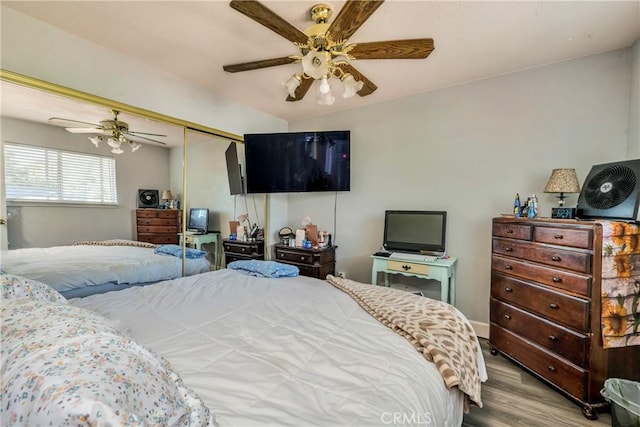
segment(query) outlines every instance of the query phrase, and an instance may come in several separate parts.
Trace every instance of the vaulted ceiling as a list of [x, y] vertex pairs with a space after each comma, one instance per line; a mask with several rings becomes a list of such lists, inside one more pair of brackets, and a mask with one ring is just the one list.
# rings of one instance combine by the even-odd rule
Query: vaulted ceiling
[[[432, 37], [436, 48], [427, 59], [355, 60], [351, 64], [379, 87], [372, 95], [342, 99], [340, 82], [335, 82], [336, 101], [332, 106], [318, 105], [315, 97], [316, 82], [304, 99], [296, 102], [285, 102], [287, 93], [280, 83], [302, 68], [299, 63], [230, 74], [222, 70], [223, 65], [294, 55], [300, 53], [292, 43], [230, 7], [228, 1], [2, 1], [3, 5], [122, 54], [165, 71], [238, 102], [289, 121], [301, 119], [404, 97], [462, 83], [631, 46], [640, 36], [640, 1], [410, 1], [386, 0], [350, 39], [350, 43]], [[267, 7], [302, 31], [311, 25], [310, 10], [318, 1], [264, 1]], [[345, 1], [329, 1], [335, 16]]]

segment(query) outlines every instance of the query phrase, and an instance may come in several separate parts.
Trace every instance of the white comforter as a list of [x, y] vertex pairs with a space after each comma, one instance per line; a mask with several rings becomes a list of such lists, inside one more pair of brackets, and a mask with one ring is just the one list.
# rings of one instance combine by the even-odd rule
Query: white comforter
[[456, 389], [447, 390], [434, 364], [425, 361], [409, 342], [367, 314], [351, 297], [323, 281], [305, 277], [269, 279], [246, 276], [231, 270], [221, 270], [149, 286], [71, 300], [73, 304], [94, 310], [120, 322], [122, 326], [128, 328], [133, 338], [155, 350], [170, 361], [185, 381], [207, 404], [222, 426], [304, 426], [312, 425], [325, 426], [415, 425], [456, 426], [462, 423], [463, 395]]
[[[128, 246], [73, 245], [44, 248], [32, 248], [18, 249], [2, 252], [1, 267], [9, 273], [25, 277], [45, 283], [60, 292], [109, 283], [123, 284], [147, 283], [182, 277], [182, 259], [173, 256], [154, 254], [154, 249]], [[186, 274], [190, 275], [208, 271], [211, 264], [204, 258], [188, 259], [186, 265]]]

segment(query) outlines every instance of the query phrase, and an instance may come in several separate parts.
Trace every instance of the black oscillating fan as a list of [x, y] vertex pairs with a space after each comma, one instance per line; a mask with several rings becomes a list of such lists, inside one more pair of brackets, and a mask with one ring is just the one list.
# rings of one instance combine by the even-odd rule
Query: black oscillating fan
[[639, 192], [638, 185], [640, 174], [640, 159], [597, 165], [593, 166], [584, 183], [578, 202], [578, 218], [599, 218], [629, 220], [638, 220], [638, 210]]

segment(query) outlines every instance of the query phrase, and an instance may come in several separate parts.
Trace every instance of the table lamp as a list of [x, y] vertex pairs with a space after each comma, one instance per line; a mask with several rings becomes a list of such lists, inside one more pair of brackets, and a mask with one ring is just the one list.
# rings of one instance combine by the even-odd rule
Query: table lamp
[[172, 194], [170, 190], [163, 190], [161, 199], [165, 201], [164, 205], [165, 209], [168, 209], [169, 208], [169, 204], [170, 202], [173, 198]]
[[564, 205], [565, 193], [580, 193], [580, 188], [575, 170], [571, 168], [562, 168], [558, 169], [553, 169], [548, 182], [544, 190], [545, 193], [559, 193], [558, 198], [558, 207], [552, 209], [551, 218], [561, 218], [566, 219], [575, 218], [576, 208], [565, 208]]

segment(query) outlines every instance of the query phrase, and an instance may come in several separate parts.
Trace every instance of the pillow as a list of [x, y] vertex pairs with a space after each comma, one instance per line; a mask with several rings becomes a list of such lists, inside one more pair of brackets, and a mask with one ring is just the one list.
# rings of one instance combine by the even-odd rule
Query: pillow
[[3, 299], [28, 299], [46, 301], [66, 304], [67, 301], [61, 294], [51, 287], [41, 282], [23, 277], [4, 273], [1, 274], [2, 296]]
[[2, 361], [2, 411], [0, 425], [162, 425], [195, 426], [208, 425], [215, 422], [209, 410], [195, 393], [186, 387], [180, 377], [166, 360], [131, 339], [124, 336], [103, 317], [91, 311], [71, 305], [54, 304], [49, 302], [22, 299], [2, 301], [2, 332], [0, 353]]
[[274, 261], [250, 260], [240, 260], [231, 262], [227, 266], [227, 268], [236, 270], [241, 273], [254, 276], [275, 278], [280, 277], [293, 277], [298, 276], [299, 272], [298, 267], [292, 265], [281, 263]]
[[[182, 258], [182, 248], [180, 245], [170, 244], [159, 246], [154, 250], [154, 253], [159, 254], [164, 254], [171, 255], [177, 257]], [[185, 257], [189, 259], [193, 259], [205, 257], [208, 252], [200, 250], [190, 248], [186, 248]]]

